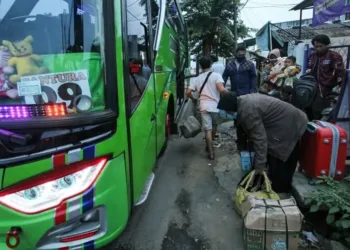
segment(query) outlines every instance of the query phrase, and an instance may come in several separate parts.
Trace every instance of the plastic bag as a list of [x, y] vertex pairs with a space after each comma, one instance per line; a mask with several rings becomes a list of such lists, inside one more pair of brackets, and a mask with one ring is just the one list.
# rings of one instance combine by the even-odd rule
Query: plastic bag
[[254, 183], [256, 181], [255, 177], [255, 170], [253, 170], [243, 178], [243, 179], [239, 184], [236, 191], [235, 198], [235, 206], [237, 211], [241, 216], [242, 212], [242, 205], [245, 200], [250, 196], [253, 196], [262, 199], [268, 199], [279, 200], [280, 198], [278, 194], [272, 190], [271, 183], [267, 176], [266, 172], [264, 171], [261, 176], [263, 179], [263, 184], [261, 185], [259, 180], [256, 186]]

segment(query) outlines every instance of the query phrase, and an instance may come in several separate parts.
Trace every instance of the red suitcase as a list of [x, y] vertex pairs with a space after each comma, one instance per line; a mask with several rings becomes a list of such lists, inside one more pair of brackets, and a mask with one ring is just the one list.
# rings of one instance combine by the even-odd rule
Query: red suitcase
[[301, 148], [299, 163], [300, 161], [300, 167], [304, 170], [306, 174], [313, 178], [316, 178], [323, 175], [327, 175], [339, 180], [343, 179], [345, 174], [345, 168], [347, 153], [347, 134], [345, 129], [334, 124], [322, 121], [314, 121], [308, 123], [307, 131], [301, 141]]

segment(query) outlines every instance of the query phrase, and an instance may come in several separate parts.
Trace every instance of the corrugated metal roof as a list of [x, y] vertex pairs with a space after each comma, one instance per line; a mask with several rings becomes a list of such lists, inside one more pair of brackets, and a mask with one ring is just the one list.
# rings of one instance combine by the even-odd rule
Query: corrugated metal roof
[[291, 29], [281, 30], [283, 29], [276, 30], [272, 30], [271, 32], [273, 37], [277, 38], [283, 42], [288, 42], [293, 41], [298, 39], [303, 40], [311, 39], [316, 36], [316, 33], [312, 31], [302, 28], [301, 33], [301, 38], [299, 38], [299, 29]]
[[324, 34], [329, 36], [330, 37], [341, 37], [350, 36], [350, 26], [349, 26], [342, 24], [324, 24], [319, 26], [313, 27], [302, 27], [301, 32], [301, 38], [299, 38], [299, 28], [287, 29], [282, 30], [284, 29], [271, 30], [273, 36], [277, 38], [279, 40], [283, 42], [288, 42], [296, 40], [306, 40], [311, 39], [320, 34]]

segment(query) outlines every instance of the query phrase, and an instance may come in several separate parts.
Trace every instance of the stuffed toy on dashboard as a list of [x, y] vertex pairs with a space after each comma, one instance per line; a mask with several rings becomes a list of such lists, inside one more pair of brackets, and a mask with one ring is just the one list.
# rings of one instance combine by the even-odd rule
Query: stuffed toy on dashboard
[[14, 68], [9, 66], [8, 63], [9, 59], [11, 58], [11, 54], [8, 48], [4, 46], [0, 46], [0, 91], [3, 91], [8, 89], [9, 87], [8, 88], [9, 75], [13, 74], [15, 72]]
[[4, 46], [0, 46], [0, 97], [9, 97], [13, 99], [17, 97], [18, 95], [17, 89], [10, 83], [9, 79], [11, 74], [15, 72], [14, 68], [8, 65], [8, 62], [12, 56], [8, 48]]
[[8, 62], [8, 66], [15, 67], [17, 74], [12, 74], [10, 77], [10, 82], [17, 84], [23, 76], [37, 75], [42, 74], [48, 73], [48, 69], [45, 67], [40, 67], [42, 60], [40, 56], [36, 54], [33, 54], [33, 50], [32, 43], [34, 40], [32, 36], [27, 36], [23, 41], [13, 42], [5, 40], [2, 42], [4, 46], [6, 46], [10, 51], [12, 55]]

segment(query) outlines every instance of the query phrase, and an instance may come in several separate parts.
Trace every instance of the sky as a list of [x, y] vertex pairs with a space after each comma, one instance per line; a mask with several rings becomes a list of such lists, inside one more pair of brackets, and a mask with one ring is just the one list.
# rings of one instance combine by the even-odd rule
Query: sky
[[[278, 1], [274, 0], [241, 0], [242, 5], [243, 4], [247, 3], [241, 11], [240, 17], [248, 27], [259, 29], [265, 24], [269, 21], [273, 22], [279, 22], [297, 20], [299, 19], [299, 11], [288, 11], [297, 4], [303, 0], [282, 0]], [[31, 14], [38, 14], [35, 12], [42, 12], [43, 10], [51, 12], [53, 15], [62, 13], [62, 9], [68, 4], [61, 0], [41, 0]], [[6, 13], [9, 7], [13, 4], [14, 0], [0, 0], [0, 18]], [[312, 18], [312, 10], [303, 11], [303, 18]], [[128, 0], [127, 2], [136, 2], [134, 1]], [[47, 3], [50, 2], [49, 9]]]
[[[269, 21], [276, 23], [280, 22], [289, 21], [299, 20], [300, 11], [288, 11], [303, 0], [282, 0], [278, 1], [274, 0], [248, 0], [247, 4], [243, 8], [240, 13], [240, 17], [243, 21], [245, 25], [251, 28], [259, 29], [265, 25]], [[303, 18], [312, 18], [312, 10], [303, 10]], [[241, 0], [241, 4], [245, 4], [247, 0]]]

